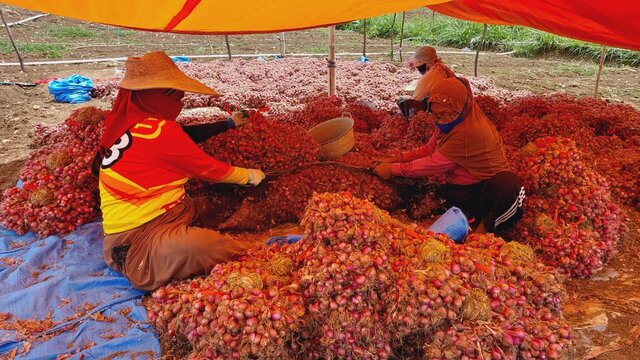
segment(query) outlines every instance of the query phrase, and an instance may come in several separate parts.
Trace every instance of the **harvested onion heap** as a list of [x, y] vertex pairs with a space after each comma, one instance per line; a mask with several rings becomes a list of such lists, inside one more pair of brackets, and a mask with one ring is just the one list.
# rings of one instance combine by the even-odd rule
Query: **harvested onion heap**
[[32, 231], [43, 237], [53, 234], [72, 232], [76, 227], [90, 221], [98, 215], [98, 190], [97, 181], [91, 172], [91, 165], [103, 127], [103, 122], [106, 112], [93, 107], [85, 107], [73, 112], [63, 125], [50, 129], [41, 128], [36, 130], [35, 144], [43, 146], [31, 154], [19, 176], [23, 183], [23, 188], [12, 187], [6, 190], [0, 208], [0, 220], [3, 226], [20, 234]]
[[244, 201], [240, 208], [219, 228], [223, 230], [244, 230], [253, 231], [266, 229], [274, 225], [289, 222], [296, 222], [300, 219], [309, 200], [315, 192], [325, 192], [350, 191], [356, 196], [368, 199], [381, 208], [390, 210], [396, 208], [401, 202], [394, 185], [384, 181], [368, 171], [337, 164], [317, 164], [304, 169], [296, 173], [283, 175], [267, 185], [262, 195]]
[[576, 277], [587, 277], [611, 258], [616, 244], [625, 228], [623, 221], [624, 215], [622, 211], [612, 200], [607, 180], [592, 169], [582, 160], [581, 153], [572, 140], [559, 137], [548, 137], [539, 139], [521, 149], [517, 165], [528, 193], [525, 203], [525, 216], [518, 224], [514, 233], [528, 241], [531, 246], [539, 252], [544, 262], [557, 267], [564, 272]]
[[561, 314], [562, 285], [556, 271], [536, 261], [531, 247], [515, 243], [505, 244], [503, 240], [489, 235], [472, 235], [466, 245], [457, 245], [443, 237], [398, 222], [368, 201], [358, 199], [346, 192], [313, 195], [300, 222], [307, 239], [288, 246], [260, 247], [251, 251], [240, 261], [217, 265], [208, 277], [174, 283], [159, 289], [146, 302], [150, 317], [160, 332], [170, 337], [187, 338], [193, 346], [192, 358], [205, 359], [249, 358], [254, 359], [322, 359], [333, 358], [356, 359], [385, 359], [411, 353], [425, 359], [461, 358], [481, 358], [556, 359], [563, 356], [571, 342], [571, 330]]
[[251, 168], [259, 168], [265, 171], [270, 170], [281, 170], [290, 169], [318, 161], [319, 153], [319, 144], [309, 136], [299, 127], [283, 125], [266, 120], [260, 113], [253, 113], [250, 123], [239, 128], [230, 130], [209, 139], [201, 145], [206, 152], [218, 160], [223, 161], [235, 166]]

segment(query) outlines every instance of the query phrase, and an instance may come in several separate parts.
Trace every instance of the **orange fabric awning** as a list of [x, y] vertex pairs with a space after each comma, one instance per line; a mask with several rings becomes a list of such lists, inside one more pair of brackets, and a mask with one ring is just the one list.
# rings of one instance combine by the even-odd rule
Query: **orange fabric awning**
[[319, 1], [299, 0], [295, 1], [285, 0], [116, 0], [3, 0], [4, 3], [51, 14], [104, 24], [144, 30], [196, 34], [242, 34], [286, 31], [325, 26], [402, 11], [414, 9], [451, 0], [325, 0]]
[[450, 2], [428, 6], [433, 10], [442, 14], [466, 20], [490, 24], [507, 25], [520, 25], [534, 28], [567, 37], [617, 47], [640, 51], [640, 2], [632, 0], [615, 0], [608, 2], [597, 0], [455, 0]]

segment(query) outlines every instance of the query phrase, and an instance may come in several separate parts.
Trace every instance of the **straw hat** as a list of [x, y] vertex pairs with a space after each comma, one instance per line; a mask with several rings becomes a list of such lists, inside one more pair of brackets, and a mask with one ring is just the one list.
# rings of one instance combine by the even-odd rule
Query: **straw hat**
[[415, 68], [423, 63], [429, 64], [437, 58], [436, 50], [430, 46], [422, 46], [417, 49], [412, 57], [408, 59], [405, 65], [411, 68]]
[[122, 88], [132, 90], [157, 89], [173, 89], [196, 93], [212, 95], [219, 95], [216, 91], [196, 80], [184, 74], [163, 51], [146, 53], [143, 57], [129, 57], [125, 63], [125, 74], [118, 86]]

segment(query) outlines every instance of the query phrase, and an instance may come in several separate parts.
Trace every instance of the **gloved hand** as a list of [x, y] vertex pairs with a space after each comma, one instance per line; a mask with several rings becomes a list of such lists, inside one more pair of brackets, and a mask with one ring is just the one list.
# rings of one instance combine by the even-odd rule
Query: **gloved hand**
[[402, 155], [388, 156], [382, 156], [375, 159], [378, 163], [397, 163], [402, 162]]
[[374, 168], [374, 173], [383, 179], [387, 180], [392, 178], [392, 172], [391, 170], [392, 164], [390, 163], [381, 163]]
[[239, 111], [233, 112], [231, 119], [230, 117], [231, 122], [233, 122], [233, 127], [239, 127], [248, 123], [250, 116], [250, 112], [246, 110], [243, 110]]
[[260, 184], [265, 178], [265, 176], [264, 172], [258, 169], [247, 169], [248, 171], [248, 183], [246, 184], [256, 186]]

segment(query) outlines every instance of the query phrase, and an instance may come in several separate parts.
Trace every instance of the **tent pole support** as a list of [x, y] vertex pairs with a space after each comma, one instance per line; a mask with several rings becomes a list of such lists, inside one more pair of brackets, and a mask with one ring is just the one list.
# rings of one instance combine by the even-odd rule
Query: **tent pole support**
[[225, 40], [228, 56], [228, 60], [231, 61], [232, 57], [230, 46], [229, 40], [229, 36], [227, 35], [225, 35]]
[[21, 70], [22, 72], [26, 72], [24, 65], [23, 60], [13, 38], [10, 30], [5, 19], [4, 14], [2, 9], [0, 9], [0, 17], [2, 20], [11, 43], [17, 55], [20, 64]]
[[329, 95], [331, 96], [335, 95], [336, 91], [336, 86], [335, 69], [336, 65], [335, 58], [335, 26], [330, 26], [328, 30], [328, 49], [329, 57], [327, 62], [329, 77]]
[[363, 19], [363, 57], [366, 57], [367, 35], [367, 29], [366, 27], [367, 19]]
[[397, 13], [394, 13], [393, 16], [392, 27], [391, 25], [390, 34], [391, 51], [390, 53], [391, 57], [391, 61], [395, 60], [394, 59], [394, 31], [397, 15]]
[[485, 39], [488, 28], [488, 24], [484, 24], [483, 32], [481, 37], [481, 41], [479, 46], [476, 51], [474, 66], [474, 77], [478, 76], [477, 72], [479, 55], [480, 51], [484, 48]]
[[405, 19], [405, 12], [403, 12], [402, 15], [401, 30], [400, 35], [399, 52], [400, 62], [404, 61], [403, 60], [402, 56], [403, 42], [404, 31]]
[[599, 97], [599, 93], [598, 88], [599, 90], [599, 84], [603, 67], [606, 57], [606, 46], [603, 46], [601, 52], [599, 65], [599, 69], [598, 69], [596, 81], [594, 94], [594, 98], [598, 98]]
[[283, 58], [285, 57], [286, 48], [285, 47], [285, 34], [284, 32], [280, 32], [278, 37], [280, 53], [280, 57]]

